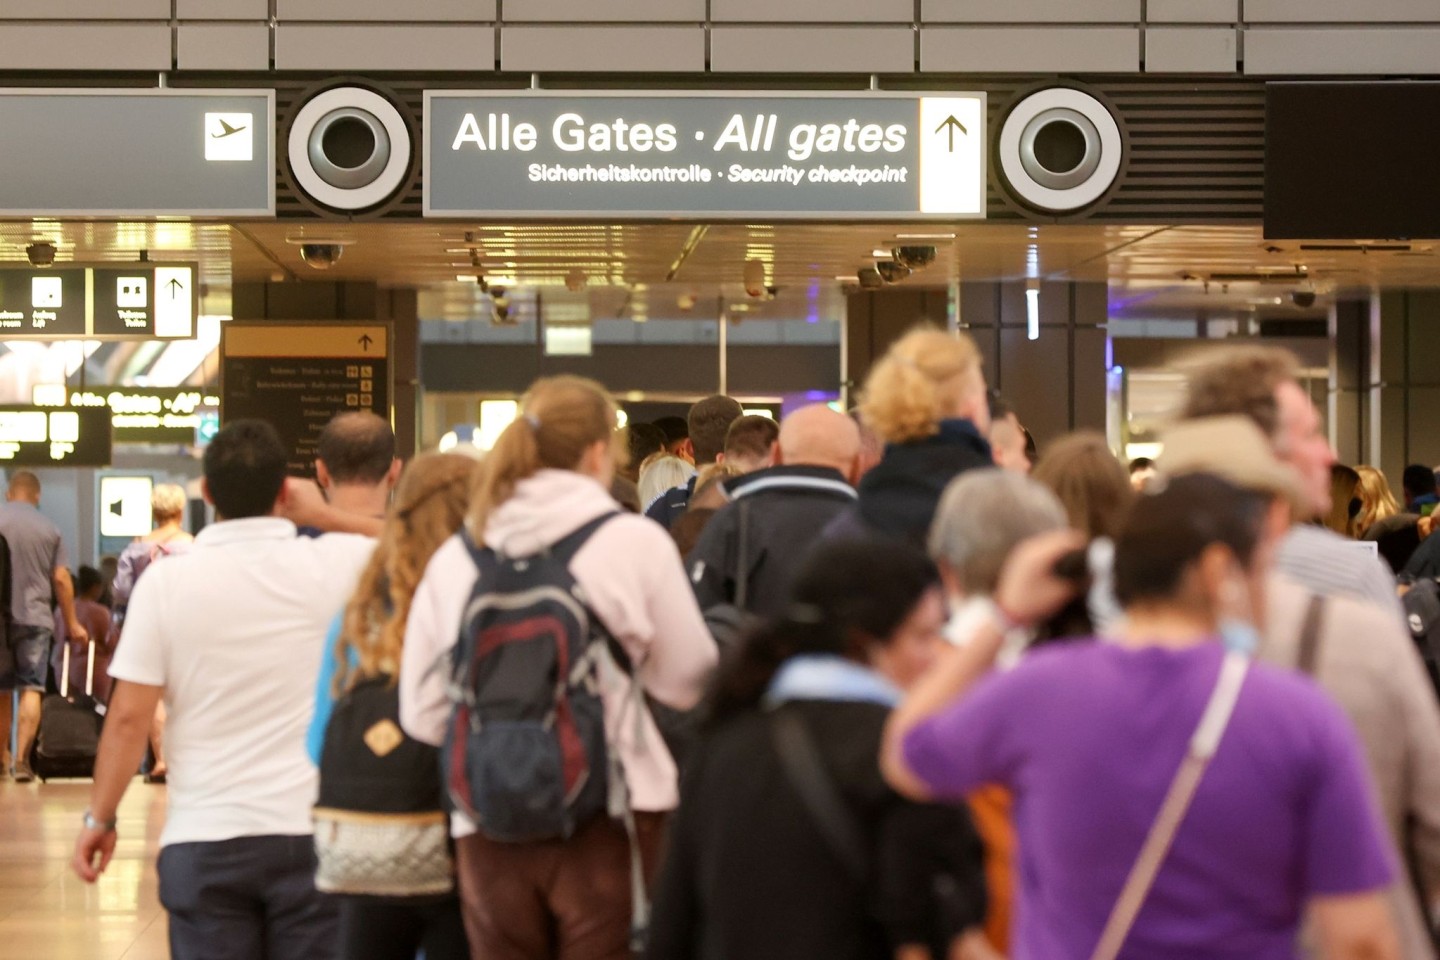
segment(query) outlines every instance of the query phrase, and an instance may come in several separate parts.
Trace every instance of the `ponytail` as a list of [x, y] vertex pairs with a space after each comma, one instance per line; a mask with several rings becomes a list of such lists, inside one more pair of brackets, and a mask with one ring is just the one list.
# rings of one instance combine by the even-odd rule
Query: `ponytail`
[[903, 443], [926, 438], [937, 433], [940, 421], [951, 415], [962, 391], [974, 385], [972, 378], [980, 376], [981, 357], [974, 341], [964, 334], [950, 334], [934, 328], [918, 328], [894, 343], [872, 369], [865, 383], [859, 411], [865, 424], [887, 443]]
[[539, 379], [521, 400], [521, 415], [503, 431], [484, 460], [466, 524], [476, 542], [481, 543], [490, 515], [513, 496], [518, 485], [544, 469], [577, 470], [586, 450], [598, 442], [607, 441], [616, 445], [617, 408], [601, 385], [591, 380], [570, 375]]

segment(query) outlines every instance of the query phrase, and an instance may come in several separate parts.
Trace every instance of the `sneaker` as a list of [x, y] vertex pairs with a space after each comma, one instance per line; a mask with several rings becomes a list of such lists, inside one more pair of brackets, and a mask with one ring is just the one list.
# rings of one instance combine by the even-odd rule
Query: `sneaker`
[[35, 774], [28, 763], [21, 762], [16, 764], [13, 771], [13, 777], [16, 783], [28, 783], [35, 780]]

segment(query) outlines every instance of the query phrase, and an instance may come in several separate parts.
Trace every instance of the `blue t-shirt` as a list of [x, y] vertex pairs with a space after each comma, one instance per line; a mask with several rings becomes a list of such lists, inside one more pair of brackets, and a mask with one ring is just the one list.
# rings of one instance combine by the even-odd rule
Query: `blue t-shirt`
[[[1031, 960], [1090, 956], [1183, 758], [1215, 685], [1224, 651], [1218, 642], [1183, 650], [1074, 643], [1033, 652], [1014, 671], [985, 679], [966, 697], [913, 729], [903, 744], [908, 767], [940, 797], [959, 798], [987, 782], [1008, 786], [1015, 794], [1014, 820], [1020, 849], [1014, 959]], [[1173, 960], [1293, 960], [1305, 902], [1315, 896], [1351, 894], [1385, 888], [1396, 875], [1356, 735], [1339, 709], [1308, 679], [1257, 663], [1246, 677], [1236, 709], [1126, 943], [1125, 955]]]
[[[334, 691], [334, 681], [339, 666], [335, 651], [343, 621], [344, 609], [332, 621], [323, 645], [321, 665], [316, 688], [315, 709], [307, 734], [307, 751], [313, 763], [318, 767], [324, 743], [326, 730], [337, 700]], [[349, 652], [350, 667], [358, 667], [358, 660], [352, 647]]]

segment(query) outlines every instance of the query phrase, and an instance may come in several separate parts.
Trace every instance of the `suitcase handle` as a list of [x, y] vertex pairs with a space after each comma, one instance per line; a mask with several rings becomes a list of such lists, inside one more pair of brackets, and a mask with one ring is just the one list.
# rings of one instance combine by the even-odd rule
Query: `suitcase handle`
[[[67, 634], [62, 653], [62, 673], [60, 691], [62, 697], [70, 697], [69, 684], [71, 657], [71, 642]], [[85, 696], [93, 697], [94, 665], [95, 661], [94, 649], [95, 643], [94, 637], [90, 637], [88, 643], [85, 688]]]

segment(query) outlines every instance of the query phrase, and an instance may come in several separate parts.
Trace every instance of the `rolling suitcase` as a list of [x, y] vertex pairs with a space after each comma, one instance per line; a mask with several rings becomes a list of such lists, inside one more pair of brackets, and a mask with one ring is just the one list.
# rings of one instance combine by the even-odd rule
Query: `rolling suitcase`
[[99, 742], [102, 719], [93, 696], [95, 650], [93, 637], [88, 648], [84, 695], [70, 695], [71, 644], [67, 641], [63, 650], [60, 695], [46, 695], [42, 703], [42, 712], [32, 759], [32, 769], [41, 780], [92, 777]]

